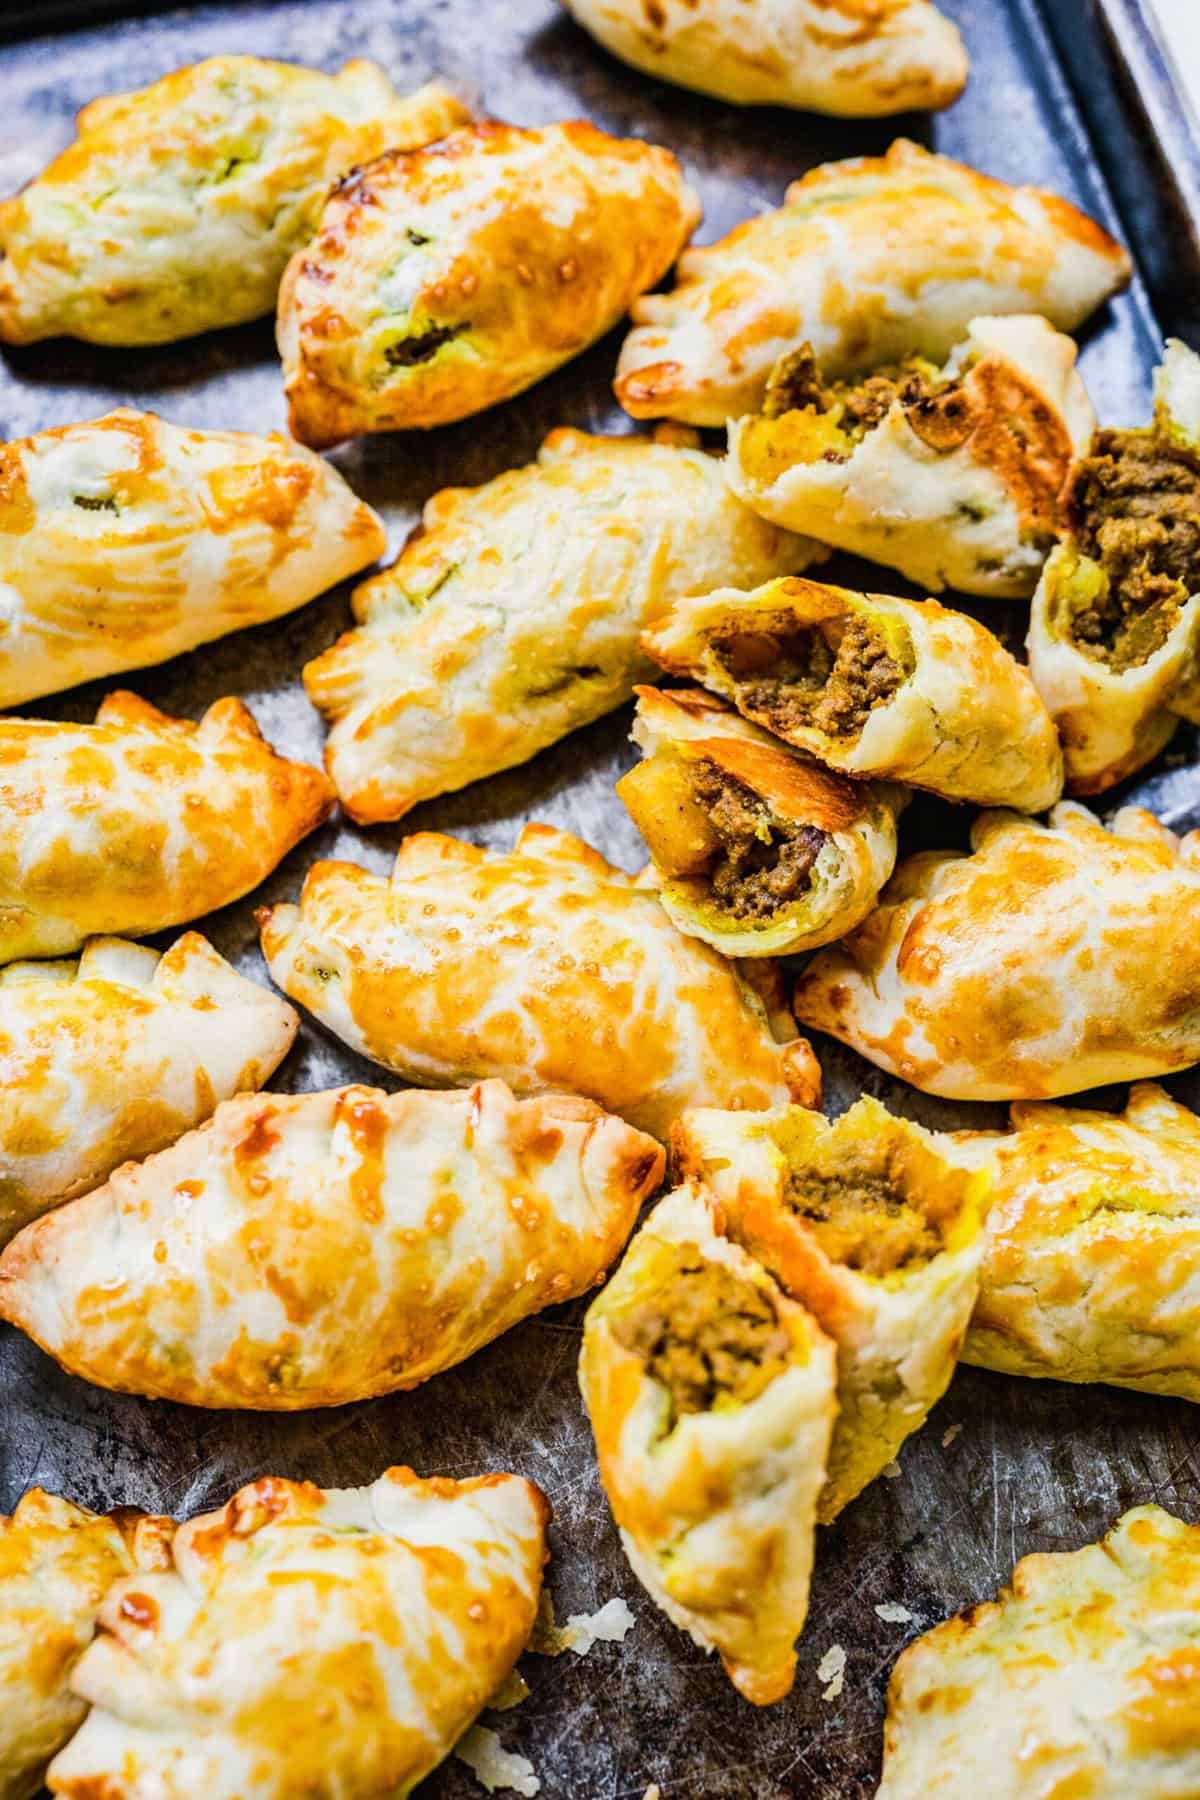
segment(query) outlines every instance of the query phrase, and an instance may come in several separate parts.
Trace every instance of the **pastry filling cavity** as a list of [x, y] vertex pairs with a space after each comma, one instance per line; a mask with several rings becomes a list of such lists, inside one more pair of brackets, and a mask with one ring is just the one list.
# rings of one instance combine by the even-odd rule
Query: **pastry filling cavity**
[[670, 1269], [638, 1306], [614, 1323], [616, 1341], [639, 1357], [649, 1377], [666, 1390], [670, 1403], [668, 1432], [681, 1417], [747, 1404], [756, 1398], [788, 1366], [789, 1337], [769, 1291], [745, 1279], [719, 1262], [709, 1261], [694, 1246], [680, 1246]]
[[946, 1221], [937, 1208], [925, 1206], [912, 1196], [903, 1173], [889, 1154], [869, 1161], [849, 1154], [838, 1159], [837, 1169], [806, 1167], [789, 1171], [786, 1189], [787, 1204], [807, 1223], [829, 1259], [868, 1276], [880, 1277], [926, 1264], [944, 1248]]
[[739, 708], [786, 738], [798, 731], [815, 731], [833, 739], [857, 739], [872, 711], [892, 700], [902, 683], [905, 673], [870, 620], [857, 613], [851, 613], [804, 627], [787, 614], [764, 615], [751, 630], [714, 634], [710, 647], [720, 667], [734, 684]]
[[706, 873], [707, 886], [721, 909], [735, 920], [755, 923], [763, 921], [804, 898], [811, 886], [813, 868], [827, 835], [816, 827], [779, 819], [754, 791], [707, 759], [698, 759], [692, 769], [693, 795], [707, 816], [717, 845]]
[[1079, 549], [1104, 571], [1104, 582], [1088, 581], [1086, 569], [1075, 577], [1077, 592], [1067, 594], [1071, 632], [1078, 649], [1119, 671], [1144, 664], [1162, 646], [1177, 621], [1182, 604], [1200, 591], [1200, 456], [1153, 430], [1099, 431], [1089, 454], [1075, 466], [1068, 498], [1070, 518]]

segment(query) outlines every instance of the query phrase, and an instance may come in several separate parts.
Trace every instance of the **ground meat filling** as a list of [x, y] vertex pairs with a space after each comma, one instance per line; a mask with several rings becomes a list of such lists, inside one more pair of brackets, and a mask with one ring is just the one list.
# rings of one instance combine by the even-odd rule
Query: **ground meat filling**
[[1177, 619], [1180, 606], [1200, 589], [1200, 458], [1153, 431], [1102, 431], [1096, 435], [1091, 453], [1075, 467], [1068, 497], [1069, 517], [1081, 551], [1102, 565], [1109, 577], [1107, 592], [1073, 616], [1072, 630], [1079, 647], [1119, 669], [1141, 665], [1161, 647]]
[[915, 1264], [924, 1264], [941, 1251], [944, 1239], [937, 1222], [907, 1199], [893, 1171], [850, 1166], [836, 1172], [808, 1169], [790, 1172], [785, 1193], [789, 1205], [808, 1222], [829, 1259], [864, 1274], [880, 1277]]
[[640, 1307], [614, 1324], [615, 1339], [644, 1362], [647, 1374], [667, 1390], [671, 1404], [671, 1423], [681, 1416], [711, 1411], [720, 1403], [746, 1403], [756, 1397], [786, 1364], [790, 1341], [769, 1292], [743, 1279], [720, 1263], [707, 1261], [698, 1250], [684, 1247], [669, 1279]]
[[[790, 411], [812, 410], [837, 416], [838, 427], [855, 445], [881, 424], [897, 400], [911, 414], [914, 427], [920, 431], [922, 421], [942, 437], [949, 423], [945, 415], [965, 414], [966, 403], [958, 380], [942, 381], [933, 365], [917, 357], [879, 368], [862, 381], [823, 383], [812, 347], [808, 343], [781, 358], [771, 373], [763, 405], [763, 416], [772, 420]], [[823, 460], [838, 462], [848, 460], [845, 452], [830, 448], [823, 453]]]
[[738, 704], [750, 717], [759, 718], [785, 737], [798, 730], [812, 729], [834, 738], [857, 738], [874, 708], [891, 700], [901, 685], [904, 673], [871, 623], [856, 613], [818, 628], [797, 628], [784, 618], [777, 630], [766, 619], [758, 632], [713, 637], [712, 649], [720, 665], [736, 683]]
[[721, 847], [705, 876], [714, 898], [731, 918], [747, 922], [765, 920], [801, 899], [811, 887], [812, 870], [827, 835], [817, 828], [778, 819], [755, 792], [706, 759], [696, 762], [692, 776], [694, 797], [705, 809]]

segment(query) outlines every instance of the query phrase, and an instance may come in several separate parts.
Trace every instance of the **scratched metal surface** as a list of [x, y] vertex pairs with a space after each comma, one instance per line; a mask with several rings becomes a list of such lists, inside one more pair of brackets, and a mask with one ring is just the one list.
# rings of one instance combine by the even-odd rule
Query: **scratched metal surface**
[[[559, 1617], [625, 1594], [638, 1620], [624, 1646], [598, 1646], [587, 1660], [525, 1658], [532, 1698], [491, 1722], [533, 1762], [550, 1800], [638, 1800], [651, 1781], [667, 1796], [727, 1800], [859, 1800], [877, 1779], [884, 1684], [895, 1655], [912, 1634], [993, 1591], [1024, 1552], [1075, 1547], [1103, 1532], [1124, 1506], [1153, 1499], [1200, 1519], [1200, 1415], [1181, 1403], [961, 1373], [925, 1430], [905, 1447], [898, 1478], [881, 1480], [822, 1538], [794, 1696], [763, 1714], [738, 1701], [717, 1668], [657, 1614], [626, 1570], [602, 1497], [573, 1374], [582, 1304], [528, 1322], [468, 1363], [414, 1394], [299, 1418], [205, 1413], [108, 1395], [69, 1378], [11, 1331], [0, 1337], [0, 1507], [35, 1481], [99, 1507], [125, 1501], [184, 1515], [223, 1501], [240, 1481], [266, 1471], [337, 1485], [368, 1480], [393, 1460], [458, 1476], [503, 1466], [541, 1482], [555, 1505], [551, 1585]], [[74, 109], [98, 93], [140, 85], [172, 67], [219, 51], [250, 51], [333, 67], [352, 54], [377, 57], [403, 85], [439, 72], [499, 115], [530, 124], [578, 114], [674, 147], [704, 197], [706, 239], [781, 196], [788, 179], [825, 157], [883, 149], [894, 130], [889, 123], [846, 125], [767, 110], [745, 115], [645, 80], [606, 57], [547, 0], [286, 0], [279, 4], [206, 5], [10, 45], [0, 51], [0, 191], [10, 191], [69, 138]], [[943, 0], [966, 30], [976, 74], [965, 101], [936, 121], [902, 120], [908, 132], [1008, 179], [1044, 181], [1117, 226], [1112, 203], [1034, 0]], [[121, 401], [152, 407], [187, 425], [267, 427], [284, 419], [271, 331], [265, 324], [167, 348], [107, 353], [63, 342], [0, 361], [0, 429], [7, 437], [96, 414]], [[482, 480], [529, 457], [552, 425], [623, 429], [608, 393], [616, 336], [511, 405], [448, 431], [358, 444], [337, 459], [355, 486], [386, 514], [397, 541], [436, 486]], [[639, 862], [638, 840], [610, 789], [631, 758], [621, 713], [505, 775], [414, 813], [410, 828], [443, 827], [490, 845], [508, 845], [520, 820], [536, 816], [578, 831], [630, 868]], [[316, 760], [322, 732], [298, 682], [303, 662], [330, 643], [348, 619], [344, 592], [127, 682], [167, 709], [192, 714], [223, 693], [243, 695], [279, 747]], [[1105, 420], [1142, 421], [1159, 331], [1141, 285], [1107, 311], [1088, 336], [1082, 366]], [[294, 895], [309, 861], [336, 853], [384, 870], [399, 840], [396, 828], [360, 832], [336, 821], [300, 848], [253, 899], [205, 921], [203, 927], [240, 968], [265, 980], [250, 913], [255, 902]], [[866, 1089], [933, 1125], [999, 1122], [999, 1109], [929, 1102], [830, 1045], [820, 1044], [833, 1111]], [[307, 1024], [277, 1084], [296, 1091], [379, 1075]], [[1146, 791], [1173, 823], [1200, 822], [1193, 739], [1157, 770]], [[926, 804], [905, 820], [906, 843], [962, 841], [963, 815]], [[440, 1800], [465, 1800], [479, 1788], [453, 1759], [421, 1791]], [[1056, 25], [1086, 58], [1085, 0], [1051, 0]], [[826, 1703], [815, 1670], [831, 1644], [848, 1651], [844, 1692]], [[44, 716], [89, 718], [102, 692], [97, 685], [39, 705]], [[874, 1608], [891, 1600], [910, 1609], [912, 1624], [883, 1623]], [[1156, 230], [1147, 202], [1131, 222], [1134, 236]], [[1200, 1084], [1185, 1078], [1171, 1085], [1197, 1104]], [[1019, 633], [1020, 608], [991, 614]]]

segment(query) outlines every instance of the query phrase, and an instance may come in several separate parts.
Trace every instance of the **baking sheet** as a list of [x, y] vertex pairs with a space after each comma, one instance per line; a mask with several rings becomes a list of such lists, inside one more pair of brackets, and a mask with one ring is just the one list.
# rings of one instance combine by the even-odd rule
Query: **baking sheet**
[[[667, 1800], [857, 1800], [875, 1790], [886, 1674], [906, 1640], [966, 1603], [990, 1596], [1025, 1552], [1072, 1548], [1102, 1533], [1126, 1505], [1153, 1500], [1200, 1520], [1200, 1414], [1185, 1403], [960, 1372], [926, 1429], [905, 1446], [897, 1478], [879, 1480], [819, 1541], [812, 1605], [793, 1696], [762, 1713], [736, 1698], [717, 1667], [659, 1615], [628, 1573], [602, 1497], [574, 1376], [582, 1302], [531, 1320], [460, 1368], [412, 1394], [298, 1418], [206, 1413], [107, 1394], [67, 1377], [16, 1333], [0, 1329], [0, 1508], [35, 1481], [98, 1507], [124, 1502], [186, 1515], [224, 1500], [239, 1482], [265, 1471], [335, 1485], [368, 1481], [392, 1461], [456, 1476], [509, 1467], [540, 1482], [556, 1509], [550, 1584], [559, 1618], [624, 1594], [638, 1621], [623, 1645], [598, 1645], [588, 1658], [523, 1659], [533, 1694], [518, 1710], [485, 1719], [533, 1762], [549, 1800], [638, 1800], [653, 1781]], [[1054, 38], [1035, 0], [942, 0], [966, 33], [976, 73], [965, 100], [943, 117], [847, 124], [765, 109], [748, 114], [645, 80], [605, 55], [547, 0], [289, 0], [183, 9], [6, 45], [0, 53], [0, 191], [9, 192], [69, 139], [74, 110], [98, 93], [138, 86], [177, 65], [222, 51], [252, 52], [334, 67], [352, 55], [376, 57], [403, 87], [438, 73], [499, 115], [527, 124], [585, 113], [607, 128], [658, 140], [680, 154], [705, 203], [704, 241], [780, 198], [789, 179], [826, 157], [881, 151], [898, 129], [1009, 180], [1037, 180], [1066, 194], [1123, 235], [1072, 81], [1091, 110], [1100, 101], [1099, 40], [1082, 0], [1048, 0]], [[269, 323], [161, 348], [110, 352], [59, 342], [0, 360], [0, 432], [11, 437], [132, 403], [194, 427], [283, 425], [282, 396]], [[385, 514], [396, 543], [436, 486], [481, 481], [530, 457], [551, 426], [628, 429], [608, 390], [619, 334], [514, 403], [445, 431], [358, 443], [335, 458], [355, 487]], [[405, 829], [444, 828], [486, 845], [509, 846], [521, 819], [542, 818], [578, 832], [630, 869], [640, 864], [639, 842], [611, 788], [632, 758], [623, 711], [512, 772], [415, 811]], [[344, 590], [289, 617], [121, 681], [171, 711], [194, 715], [222, 693], [242, 695], [279, 749], [317, 760], [323, 732], [299, 685], [300, 668], [349, 622]], [[1105, 422], [1143, 422], [1160, 331], [1142, 279], [1088, 332], [1081, 366]], [[310, 861], [333, 854], [386, 870], [401, 829], [356, 830], [336, 821], [307, 841], [254, 896], [201, 926], [242, 970], [265, 980], [251, 913], [255, 903], [293, 896]], [[933, 1126], [1000, 1123], [1003, 1109], [930, 1101], [818, 1039], [832, 1112], [866, 1090]], [[386, 1075], [350, 1055], [308, 1023], [274, 1085], [298, 1091]], [[1173, 824], [1200, 823], [1195, 733], [1185, 734], [1143, 788]], [[963, 842], [966, 814], [926, 801], [904, 820], [904, 844]], [[104, 689], [99, 683], [24, 710], [61, 718], [90, 719]], [[481, 1789], [453, 1759], [420, 1790], [432, 1800], [467, 1800]], [[848, 1652], [843, 1693], [824, 1701], [816, 1667], [835, 1643]], [[1166, 255], [1148, 215], [1139, 214], [1144, 269], [1154, 281], [1181, 253]], [[1024, 607], [972, 608], [1019, 640]], [[875, 1609], [888, 1601], [908, 1608], [912, 1623], [885, 1623]], [[1200, 1083], [1193, 1075], [1167, 1084], [1197, 1106]], [[1150, 195], [1154, 181], [1127, 153], [1122, 167]]]

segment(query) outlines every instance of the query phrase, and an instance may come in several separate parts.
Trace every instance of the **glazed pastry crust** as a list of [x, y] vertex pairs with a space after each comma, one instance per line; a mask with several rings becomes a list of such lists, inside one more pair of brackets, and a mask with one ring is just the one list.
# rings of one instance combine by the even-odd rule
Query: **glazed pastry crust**
[[949, 106], [962, 92], [968, 76], [967, 52], [957, 28], [928, 0], [825, 0], [708, 0], [698, 9], [691, 0], [666, 0], [655, 10], [631, 0], [563, 0], [568, 10], [607, 50], [650, 75], [739, 104], [788, 105], [840, 116], [869, 117]]
[[1041, 313], [1060, 329], [1071, 330], [1129, 279], [1132, 267], [1128, 254], [1091, 220], [1052, 193], [1008, 186], [902, 139], [882, 158], [851, 159], [815, 168], [789, 188], [783, 207], [746, 221], [713, 245], [689, 250], [680, 260], [673, 290], [641, 298], [632, 309], [634, 327], [621, 350], [615, 389], [620, 404], [636, 418], [668, 417], [713, 427], [757, 409], [778, 356], [808, 339], [828, 377], [852, 374], [917, 352], [937, 359], [948, 356], [972, 318], [984, 313]]
[[795, 987], [794, 1006], [800, 1023], [825, 1031], [923, 1091], [961, 1100], [1046, 1099], [1114, 1082], [1161, 1075], [1200, 1061], [1200, 832], [1179, 840], [1148, 813], [1131, 807], [1117, 813], [1109, 831], [1080, 804], [1062, 803], [1044, 826], [1002, 811], [982, 815], [971, 832], [974, 854], [923, 853], [901, 863], [876, 912], [840, 945], [820, 952]]
[[169, 1569], [116, 1584], [101, 1611], [102, 1631], [75, 1669], [73, 1688], [93, 1707], [83, 1727], [49, 1769], [50, 1793], [76, 1800], [140, 1800], [152, 1793], [160, 1800], [290, 1799], [311, 1787], [316, 1769], [327, 1792], [355, 1800], [386, 1794], [404, 1800], [440, 1761], [509, 1674], [530, 1633], [540, 1591], [549, 1506], [538, 1489], [514, 1475], [492, 1474], [472, 1480], [420, 1479], [408, 1468], [390, 1468], [369, 1488], [330, 1490], [267, 1476], [240, 1490], [223, 1510], [193, 1519], [175, 1532]]
[[1125, 1800], [1187, 1800], [1200, 1789], [1200, 1748], [1195, 1724], [1200, 1697], [1197, 1648], [1200, 1643], [1200, 1532], [1153, 1505], [1128, 1511], [1104, 1540], [1072, 1553], [1027, 1556], [997, 1602], [974, 1607], [919, 1638], [899, 1657], [889, 1688], [881, 1800], [939, 1800], [969, 1792], [985, 1800], [1030, 1800], [1030, 1795], [1108, 1795]]
[[[835, 1410], [833, 1348], [804, 1309], [793, 1303], [746, 1253], [720, 1235], [711, 1197], [698, 1186], [685, 1186], [661, 1201], [636, 1236], [616, 1275], [587, 1313], [579, 1373], [606, 1492], [633, 1570], [657, 1604], [702, 1647], [716, 1650], [737, 1691], [757, 1706], [772, 1703], [791, 1691], [796, 1665], [794, 1642], [805, 1623], [814, 1544], [815, 1511]], [[681, 1253], [692, 1267], [719, 1271], [757, 1292], [776, 1316], [783, 1349], [757, 1392], [673, 1417], [669, 1392], [628, 1340], [622, 1323], [645, 1304], [670, 1306], [672, 1272]]]
[[1087, 449], [1096, 418], [1076, 367], [1076, 345], [1038, 316], [974, 319], [939, 377], [959, 384], [945, 402], [910, 405], [895, 397], [884, 419], [856, 443], [836, 435], [829, 456], [821, 448], [830, 435], [811, 407], [769, 418], [752, 415], [729, 423], [728, 474], [735, 492], [763, 518], [893, 568], [934, 594], [948, 587], [970, 594], [1024, 599], [1033, 593], [1047, 555], [1065, 522], [1060, 499], [1073, 456]]
[[258, 885], [292, 847], [326, 818], [333, 805], [332, 789], [321, 771], [276, 755], [239, 699], [225, 698], [212, 705], [198, 724], [168, 716], [131, 693], [117, 692], [105, 698], [92, 725], [12, 718], [0, 721], [0, 962], [72, 953], [97, 932], [141, 934], [166, 928], [222, 907]]
[[[907, 798], [904, 790], [887, 784], [844, 780], [784, 745], [700, 689], [639, 688], [633, 736], [648, 762], [681, 767], [685, 794], [688, 768], [698, 763], [719, 770], [763, 800], [773, 820], [790, 822], [825, 833], [806, 891], [764, 920], [740, 920], [723, 907], [707, 880], [655, 864], [660, 901], [677, 928], [730, 957], [778, 956], [812, 949], [843, 936], [870, 912], [895, 863], [897, 815]], [[616, 786], [654, 854], [670, 790], [654, 791], [639, 805], [627, 777]]]
[[[800, 578], [782, 578], [746, 594], [731, 589], [682, 600], [643, 637], [647, 650], [667, 673], [697, 679], [748, 717], [832, 768], [853, 776], [875, 776], [926, 788], [946, 798], [1039, 812], [1051, 805], [1062, 793], [1062, 761], [1056, 733], [1027, 672], [985, 627], [931, 599], [920, 603], [886, 595], [860, 593]], [[756, 676], [739, 677], [719, 653], [722, 642], [751, 647], [779, 636], [820, 634], [834, 650], [847, 626], [858, 622], [873, 631], [897, 668], [898, 685], [873, 704], [857, 729], [836, 732], [807, 720], [783, 721], [748, 690], [765, 686]], [[770, 675], [780, 659], [764, 654], [762, 673]]]
[[663, 1140], [673, 1118], [689, 1103], [755, 1108], [787, 1101], [816, 1104], [820, 1073], [808, 1045], [796, 1038], [771, 965], [744, 972], [673, 928], [655, 896], [575, 837], [545, 825], [525, 825], [512, 853], [492, 853], [450, 837], [424, 832], [404, 839], [390, 881], [347, 863], [320, 862], [308, 872], [299, 904], [261, 911], [263, 950], [274, 981], [352, 1048], [421, 1085], [468, 1085], [477, 1078], [497, 1076], [520, 1094], [574, 1090]]
[[693, 435], [674, 431], [662, 441], [591, 436], [564, 428], [548, 435], [534, 463], [508, 472], [477, 489], [445, 489], [428, 501], [422, 523], [391, 567], [358, 587], [351, 602], [359, 625], [304, 669], [306, 691], [332, 726], [325, 762], [345, 808], [362, 824], [401, 817], [416, 803], [512, 766], [631, 698], [634, 683], [654, 672], [637, 639], [677, 596], [724, 584], [750, 585], [808, 565], [824, 552], [762, 521], [728, 491], [721, 462], [702, 451]]
[[700, 219], [700, 207], [671, 152], [635, 139], [617, 140], [583, 120], [528, 130], [493, 122], [463, 128], [426, 151], [384, 154], [346, 179], [330, 194], [313, 245], [294, 256], [280, 290], [278, 331], [292, 435], [318, 448], [356, 433], [439, 425], [463, 418], [517, 394], [587, 347], [616, 324], [636, 296], [662, 279]]
[[90, 1190], [127, 1159], [148, 1156], [207, 1119], [219, 1102], [264, 1083], [289, 1051], [299, 1023], [293, 1009], [261, 985], [240, 976], [198, 933], [186, 933], [164, 954], [115, 938], [92, 938], [76, 963], [21, 962], [0, 970], [0, 1193], [0, 1245], [49, 1207]]
[[282, 616], [379, 558], [387, 544], [384, 526], [330, 465], [282, 437], [180, 429], [152, 415], [124, 408], [94, 422], [54, 429], [0, 447], [0, 706], [11, 706], [95, 678], [159, 662], [234, 630]]
[[461, 1360], [530, 1314], [583, 1292], [601, 1279], [627, 1240], [641, 1203], [662, 1179], [663, 1157], [657, 1143], [584, 1100], [555, 1096], [518, 1101], [497, 1081], [461, 1093], [383, 1092], [359, 1086], [296, 1096], [248, 1095], [219, 1105], [211, 1121], [141, 1165], [127, 1164], [106, 1185], [28, 1228], [0, 1259], [0, 1311], [71, 1372], [104, 1387], [201, 1406], [282, 1411], [342, 1404], [414, 1386]]
[[979, 1295], [963, 1354], [965, 1361], [1011, 1374], [1115, 1385], [1200, 1401], [1200, 1120], [1154, 1083], [1134, 1087], [1122, 1115], [1027, 1102], [1013, 1107], [1010, 1134], [967, 1136], [963, 1150], [975, 1154], [994, 1173], [995, 1193]]
[[366, 61], [349, 62], [337, 75], [247, 56], [219, 56], [173, 72], [142, 90], [95, 100], [79, 113], [76, 140], [18, 195], [0, 204], [0, 339], [19, 344], [62, 334], [110, 345], [155, 344], [250, 320], [272, 311], [289, 255], [312, 236], [329, 184], [353, 165], [392, 147], [413, 147], [430, 142], [469, 120], [469, 111], [436, 82], [405, 98], [396, 93], [381, 68]]
[[[892, 1115], [872, 1097], [864, 1097], [832, 1124], [811, 1111], [793, 1107], [749, 1115], [696, 1109], [684, 1114], [671, 1133], [673, 1173], [707, 1185], [721, 1208], [726, 1230], [808, 1310], [837, 1347], [838, 1410], [817, 1517], [827, 1525], [897, 1454], [906, 1438], [919, 1429], [950, 1383], [977, 1293], [990, 1176], [972, 1168], [951, 1139]], [[889, 1208], [856, 1216], [855, 1182], [868, 1189], [883, 1181], [889, 1186]], [[832, 1240], [805, 1215], [806, 1193], [816, 1199], [837, 1239]], [[903, 1229], [892, 1250], [880, 1249], [878, 1240]]]
[[72, 1667], [93, 1636], [99, 1607], [111, 1585], [125, 1574], [162, 1568], [173, 1522], [126, 1510], [103, 1517], [35, 1487], [24, 1494], [10, 1518], [0, 1518], [0, 1795], [5, 1800], [28, 1800], [41, 1791], [46, 1765], [84, 1719], [87, 1704], [67, 1687]]

